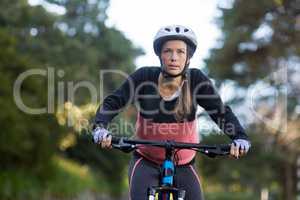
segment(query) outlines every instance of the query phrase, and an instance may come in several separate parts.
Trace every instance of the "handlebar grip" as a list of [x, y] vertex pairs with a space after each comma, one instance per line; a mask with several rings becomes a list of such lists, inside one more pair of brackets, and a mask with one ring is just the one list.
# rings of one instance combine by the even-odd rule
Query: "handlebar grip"
[[116, 144], [119, 143], [120, 139], [120, 137], [112, 136], [112, 142], [111, 140], [112, 144]]
[[219, 146], [221, 150], [226, 152], [230, 152], [231, 146], [231, 144], [223, 144], [219, 145]]

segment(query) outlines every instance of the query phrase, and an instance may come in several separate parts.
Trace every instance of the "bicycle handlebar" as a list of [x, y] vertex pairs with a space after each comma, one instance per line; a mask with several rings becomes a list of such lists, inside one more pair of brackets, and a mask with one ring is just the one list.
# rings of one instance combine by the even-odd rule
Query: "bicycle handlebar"
[[123, 137], [119, 137], [113, 136], [112, 139], [112, 147], [120, 150], [124, 152], [128, 153], [138, 148], [139, 145], [144, 145], [163, 148], [180, 149], [190, 149], [204, 154], [207, 156], [212, 157], [229, 155], [230, 153], [231, 144], [208, 145], [205, 145], [197, 143], [187, 143], [171, 141], [168, 140], [164, 141], [143, 140], [135, 139], [130, 139]]

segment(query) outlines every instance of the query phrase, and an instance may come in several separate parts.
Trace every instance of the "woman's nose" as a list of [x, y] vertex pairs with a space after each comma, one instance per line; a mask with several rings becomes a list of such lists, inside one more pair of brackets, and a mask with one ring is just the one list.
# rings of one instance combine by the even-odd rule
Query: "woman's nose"
[[171, 60], [172, 62], [176, 61], [178, 57], [176, 53], [172, 53], [171, 56]]

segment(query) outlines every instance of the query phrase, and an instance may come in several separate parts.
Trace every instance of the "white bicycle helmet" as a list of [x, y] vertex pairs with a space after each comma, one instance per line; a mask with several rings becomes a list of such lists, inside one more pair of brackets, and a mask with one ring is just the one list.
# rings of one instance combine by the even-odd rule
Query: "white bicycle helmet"
[[154, 39], [153, 45], [156, 56], [160, 56], [162, 44], [167, 41], [170, 40], [181, 40], [187, 43], [191, 49], [191, 56], [193, 55], [196, 49], [197, 45], [197, 39], [195, 33], [189, 28], [184, 26], [178, 25], [174, 25], [170, 26], [167, 26], [160, 28], [156, 35]]

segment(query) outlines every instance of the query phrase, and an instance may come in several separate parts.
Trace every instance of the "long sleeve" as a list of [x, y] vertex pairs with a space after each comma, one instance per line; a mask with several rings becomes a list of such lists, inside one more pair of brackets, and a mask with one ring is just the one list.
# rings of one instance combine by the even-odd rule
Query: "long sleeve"
[[94, 121], [94, 125], [102, 126], [106, 127], [112, 120], [117, 114], [121, 112], [123, 108], [132, 103], [133, 103], [135, 94], [135, 90], [137, 86], [141, 81], [143, 78], [144, 68], [140, 68], [133, 73], [124, 81], [122, 85], [111, 94], [106, 97], [103, 102], [99, 107], [96, 113], [96, 116]]
[[194, 82], [196, 85], [193, 92], [197, 95], [196, 98], [197, 104], [204, 108], [211, 118], [218, 126], [224, 133], [232, 139], [248, 139], [244, 129], [237, 118], [234, 114], [231, 109], [228, 105], [224, 105], [219, 95], [215, 89], [211, 81], [199, 70], [197, 70], [196, 75]]

